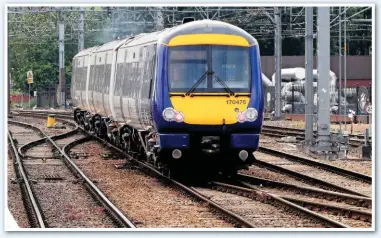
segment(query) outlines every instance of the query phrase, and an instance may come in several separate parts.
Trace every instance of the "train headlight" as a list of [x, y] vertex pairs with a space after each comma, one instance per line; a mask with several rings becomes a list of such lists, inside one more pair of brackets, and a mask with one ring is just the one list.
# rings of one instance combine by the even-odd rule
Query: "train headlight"
[[163, 112], [163, 118], [167, 121], [174, 121], [179, 122], [179, 123], [184, 121], [184, 114], [180, 112], [178, 112], [172, 108], [166, 108]]
[[163, 112], [163, 118], [167, 121], [173, 121], [176, 115], [176, 111], [172, 108], [166, 108]]
[[248, 108], [245, 113], [246, 119], [246, 120], [251, 122], [255, 121], [258, 117], [258, 111], [254, 108]]

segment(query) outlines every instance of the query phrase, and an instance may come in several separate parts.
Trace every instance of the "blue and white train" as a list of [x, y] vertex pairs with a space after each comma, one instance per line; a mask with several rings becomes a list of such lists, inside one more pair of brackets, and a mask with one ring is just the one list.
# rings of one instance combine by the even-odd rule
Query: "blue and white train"
[[160, 31], [117, 40], [81, 51], [73, 58], [72, 89], [71, 93], [75, 110], [75, 118], [78, 123], [141, 159], [147, 160], [164, 168], [172, 168], [180, 164], [211, 164], [217, 168], [235, 170], [251, 164], [254, 160], [253, 152], [257, 149], [263, 121], [264, 104], [259, 47], [255, 38], [240, 28], [220, 21], [202, 20], [187, 23]]

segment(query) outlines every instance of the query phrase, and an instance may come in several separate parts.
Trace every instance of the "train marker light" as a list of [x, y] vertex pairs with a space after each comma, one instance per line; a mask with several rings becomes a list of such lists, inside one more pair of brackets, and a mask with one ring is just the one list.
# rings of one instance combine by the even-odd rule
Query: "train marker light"
[[237, 117], [238, 122], [242, 123], [246, 121], [246, 118], [245, 113], [239, 113]]
[[176, 122], [183, 122], [184, 121], [184, 117], [182, 113], [177, 113], [175, 117]]

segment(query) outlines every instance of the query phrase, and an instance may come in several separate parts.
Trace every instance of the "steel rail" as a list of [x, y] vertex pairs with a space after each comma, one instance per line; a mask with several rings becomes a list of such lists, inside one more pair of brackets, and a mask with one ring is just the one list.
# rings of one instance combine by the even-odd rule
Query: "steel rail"
[[370, 197], [364, 194], [345, 188], [339, 186], [319, 179], [287, 169], [276, 165], [259, 160], [255, 160], [254, 165], [267, 168], [271, 170], [285, 174], [290, 175], [296, 178], [301, 179], [315, 186], [317, 185], [325, 188], [332, 189], [335, 191], [340, 191], [345, 193], [366, 197]]
[[73, 173], [80, 177], [85, 183], [92, 193], [94, 195], [95, 195], [106, 209], [113, 214], [113, 217], [117, 218], [121, 225], [128, 228], [135, 228], [135, 225], [117, 208], [112, 203], [103, 193], [100, 189], [95, 186], [95, 185], [80, 169], [69, 157], [64, 151], [66, 145], [62, 150], [52, 139], [52, 138], [47, 135], [40, 129], [29, 124], [16, 121], [8, 120], [9, 123], [18, 125], [30, 128], [34, 128], [38, 130], [43, 136], [45, 140], [46, 140], [61, 154], [63, 158], [65, 163]]
[[32, 225], [34, 225], [41, 228], [45, 228], [46, 227], [45, 222], [43, 218], [42, 211], [41, 211], [33, 192], [27, 176], [24, 169], [23, 164], [18, 154], [18, 152], [14, 142], [10, 131], [8, 129], [8, 139], [11, 145], [12, 151], [13, 156], [14, 154], [14, 164], [16, 168], [16, 165], [20, 175], [25, 186], [26, 194], [30, 202], [33, 214], [28, 214], [30, 221], [34, 221], [32, 223], [36, 222], [37, 223]]
[[[31, 148], [42, 144], [46, 143], [46, 138], [41, 138], [41, 139], [33, 141], [30, 142], [20, 147], [18, 151], [21, 156], [25, 158], [25, 157], [34, 158], [41, 158], [34, 156], [26, 155], [26, 151]], [[75, 128], [74, 130], [57, 135], [51, 137], [52, 140], [57, 140], [69, 137], [78, 133], [78, 128]], [[55, 156], [52, 156], [52, 158], [55, 158]], [[44, 158], [46, 158], [45, 156]]]
[[279, 196], [282, 198], [286, 200], [299, 205], [307, 208], [311, 210], [330, 211], [333, 215], [340, 214], [353, 219], [359, 219], [365, 222], [368, 222], [372, 220], [372, 213], [370, 212], [362, 211], [354, 209], [343, 207], [333, 205], [318, 203], [320, 202], [314, 202], [303, 199], [285, 196]]
[[259, 200], [263, 202], [268, 202], [273, 203], [276, 207], [276, 205], [280, 205], [282, 207], [286, 207], [293, 210], [303, 214], [307, 216], [312, 219], [317, 220], [322, 223], [331, 228], [350, 228], [344, 224], [309, 210], [303, 207], [293, 203], [279, 196], [261, 190], [253, 189], [246, 188], [230, 184], [223, 183], [219, 182], [212, 182], [212, 187], [215, 186], [217, 190], [224, 190], [228, 192], [255, 199]]
[[262, 152], [267, 154], [271, 154], [276, 156], [280, 156], [288, 160], [294, 161], [310, 166], [316, 167], [341, 175], [365, 182], [371, 184], [372, 182], [372, 177], [371, 177], [367, 175], [348, 170], [338, 167], [323, 163], [298, 156], [283, 152], [266, 147], [262, 146], [259, 147], [259, 152]]
[[73, 120], [74, 118], [74, 114], [72, 113], [62, 113], [58, 112], [38, 111], [16, 111], [15, 110], [16, 114], [14, 112], [13, 116], [24, 116], [33, 115], [38, 117], [47, 116], [51, 114], [53, 114], [60, 117], [62, 119], [66, 119]]
[[254, 185], [265, 187], [286, 189], [290, 190], [296, 193], [308, 195], [316, 197], [320, 197], [329, 200], [335, 200], [339, 202], [345, 201], [348, 204], [355, 205], [360, 207], [364, 207], [371, 208], [372, 206], [372, 199], [368, 197], [357, 196], [344, 193], [340, 193], [316, 188], [302, 186], [270, 180], [265, 179], [249, 175], [241, 174], [237, 174], [236, 179], [238, 179], [241, 184], [247, 187], [255, 189]]

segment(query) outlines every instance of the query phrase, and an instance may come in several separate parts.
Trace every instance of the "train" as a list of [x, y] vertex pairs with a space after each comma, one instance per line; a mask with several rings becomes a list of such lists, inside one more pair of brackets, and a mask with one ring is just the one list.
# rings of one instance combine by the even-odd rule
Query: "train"
[[255, 160], [253, 152], [257, 150], [264, 116], [264, 95], [259, 46], [257, 40], [244, 30], [228, 23], [212, 20], [198, 20], [188, 22], [160, 31], [128, 37], [83, 50], [73, 57], [72, 64], [71, 92], [75, 121], [86, 129], [116, 145], [139, 160], [143, 160], [156, 166], [163, 171], [171, 171], [182, 168], [202, 168], [210, 166], [219, 171], [233, 172], [251, 165]]

